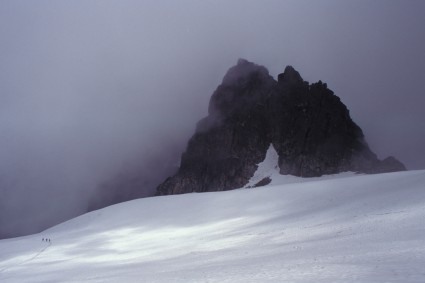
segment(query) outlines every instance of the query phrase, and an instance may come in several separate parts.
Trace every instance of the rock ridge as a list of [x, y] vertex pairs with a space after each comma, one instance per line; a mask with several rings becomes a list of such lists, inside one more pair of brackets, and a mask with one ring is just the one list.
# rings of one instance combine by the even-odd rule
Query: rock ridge
[[282, 74], [278, 75], [277, 81], [271, 76], [266, 68], [243, 59], [239, 59], [236, 65], [230, 68], [211, 97], [208, 110], [208, 116], [199, 121], [194, 134], [189, 141], [186, 150], [182, 155], [178, 172], [158, 186], [156, 195], [179, 194], [193, 192], [222, 191], [243, 187], [253, 175], [259, 163], [264, 160], [270, 144], [274, 145], [279, 157], [278, 164], [280, 173], [304, 177], [314, 177], [346, 171], [352, 171], [364, 173], [380, 173], [406, 170], [403, 164], [392, 156], [380, 161], [366, 143], [362, 130], [351, 119], [347, 108], [333, 92], [321, 81], [311, 84], [303, 80], [300, 74], [291, 66], [287, 66]]

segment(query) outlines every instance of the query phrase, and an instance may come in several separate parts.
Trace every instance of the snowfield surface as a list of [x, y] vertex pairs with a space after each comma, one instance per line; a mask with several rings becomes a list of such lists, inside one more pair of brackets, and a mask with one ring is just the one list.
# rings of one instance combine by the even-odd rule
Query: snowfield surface
[[[425, 282], [425, 170], [373, 175], [357, 175], [348, 173], [320, 178], [306, 179], [278, 175], [276, 171], [267, 171], [264, 164], [259, 169], [270, 175], [273, 181], [270, 185], [253, 189], [242, 189], [224, 192], [179, 195], [144, 199], [127, 202], [89, 213], [35, 235], [0, 241], [0, 282], [229, 282]], [[41, 238], [51, 238], [51, 244], [44, 242]]]

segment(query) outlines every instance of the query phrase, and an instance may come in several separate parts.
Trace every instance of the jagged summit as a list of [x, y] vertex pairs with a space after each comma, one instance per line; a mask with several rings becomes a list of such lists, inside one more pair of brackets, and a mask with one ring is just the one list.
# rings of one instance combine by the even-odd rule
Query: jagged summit
[[176, 174], [166, 180], [157, 188], [157, 195], [229, 190], [245, 186], [258, 168], [258, 164], [265, 159], [267, 150], [272, 144], [278, 155], [278, 164], [280, 173], [304, 177], [313, 177], [347, 171], [370, 173], [376, 173], [405, 170], [405, 166], [393, 157], [380, 161], [367, 145], [361, 129], [350, 118], [348, 109], [332, 91], [328, 89], [326, 84], [320, 81], [309, 85], [292, 66], [288, 66], [278, 77], [278, 81], [272, 78], [266, 68], [240, 58], [236, 66], [231, 67], [211, 97], [209, 107], [209, 115], [199, 122], [195, 133], [189, 141], [186, 151], [182, 155], [180, 168]]
[[266, 68], [243, 59], [239, 59], [237, 65], [229, 69], [223, 79], [222, 83], [213, 94], [210, 100], [209, 107], [209, 114], [215, 115], [215, 119], [219, 115], [226, 117], [230, 115], [233, 116], [237, 113], [242, 112], [246, 112], [256, 105], [254, 103], [264, 100], [274, 86], [275, 85], [275, 81]]
[[258, 65], [241, 58], [237, 62], [237, 64], [229, 69], [223, 79], [222, 84], [223, 86], [228, 85], [232, 86], [242, 84], [242, 85], [250, 80], [252, 76], [265, 77], [269, 76], [268, 70], [263, 66]]
[[302, 77], [301, 76], [298, 71], [295, 70], [292, 66], [288, 65], [285, 69], [284, 72], [278, 75], [278, 82], [281, 83], [302, 83], [303, 81]]

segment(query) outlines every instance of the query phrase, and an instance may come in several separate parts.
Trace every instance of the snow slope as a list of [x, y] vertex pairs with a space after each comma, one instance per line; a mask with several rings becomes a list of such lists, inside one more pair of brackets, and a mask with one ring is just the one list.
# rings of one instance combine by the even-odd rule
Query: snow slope
[[[280, 176], [276, 172], [268, 171], [273, 180], [270, 185], [253, 189], [242, 189], [224, 192], [179, 195], [144, 199], [127, 202], [89, 213], [35, 235], [0, 241], [0, 282], [241, 282], [425, 282], [425, 170], [374, 175], [355, 175], [350, 173], [311, 179]], [[42, 241], [43, 237], [52, 239], [50, 244]]]

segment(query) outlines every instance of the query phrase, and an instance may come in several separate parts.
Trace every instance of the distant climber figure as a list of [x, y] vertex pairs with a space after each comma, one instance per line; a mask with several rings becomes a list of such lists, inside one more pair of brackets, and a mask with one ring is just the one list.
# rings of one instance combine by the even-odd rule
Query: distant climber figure
[[44, 241], [44, 238], [42, 238], [42, 241]]

